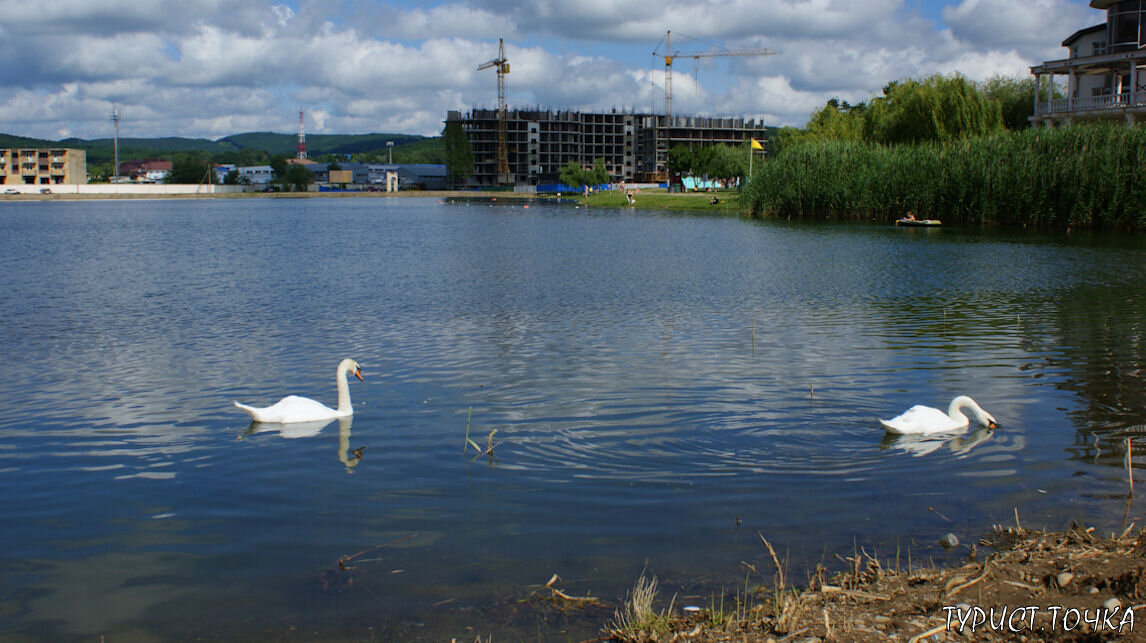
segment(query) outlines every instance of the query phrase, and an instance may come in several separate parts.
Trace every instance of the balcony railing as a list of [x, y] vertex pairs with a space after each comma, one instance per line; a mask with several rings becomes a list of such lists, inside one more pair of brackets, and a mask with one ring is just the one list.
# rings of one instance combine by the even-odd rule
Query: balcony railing
[[1140, 91], [1133, 94], [1129, 92], [1113, 95], [1068, 99], [1056, 99], [1049, 101], [1039, 101], [1036, 105], [1036, 116], [1077, 113], [1082, 114], [1094, 114], [1106, 111], [1117, 112], [1134, 107], [1146, 107], [1146, 91]]

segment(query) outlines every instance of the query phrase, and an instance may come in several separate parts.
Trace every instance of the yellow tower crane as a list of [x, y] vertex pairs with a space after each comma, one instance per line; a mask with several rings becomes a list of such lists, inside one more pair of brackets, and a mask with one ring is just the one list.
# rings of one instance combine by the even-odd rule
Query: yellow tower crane
[[661, 53], [659, 44], [653, 55], [664, 57], [665, 65], [665, 114], [667, 119], [671, 121], [672, 113], [672, 63], [677, 58], [691, 58], [696, 59], [712, 57], [749, 56], [758, 56], [775, 55], [774, 51], [766, 48], [760, 49], [753, 49], [731, 50], [723, 48], [694, 53], [688, 53], [675, 50], [672, 45], [671, 38], [671, 31], [667, 31], [663, 41], [664, 49]]
[[498, 107], [497, 156], [497, 165], [498, 183], [507, 185], [510, 181], [505, 129], [506, 129], [507, 109], [505, 99], [505, 84], [504, 77], [510, 72], [510, 66], [505, 55], [503, 39], [499, 39], [499, 48], [497, 57], [479, 65], [476, 69], [479, 71], [496, 67], [497, 73]]

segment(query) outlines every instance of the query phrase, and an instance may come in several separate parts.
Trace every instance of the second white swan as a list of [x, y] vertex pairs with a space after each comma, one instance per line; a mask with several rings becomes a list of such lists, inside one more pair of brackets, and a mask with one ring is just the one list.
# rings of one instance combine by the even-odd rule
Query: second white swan
[[949, 433], [965, 430], [969, 425], [969, 419], [962, 411], [967, 410], [978, 423], [993, 429], [997, 426], [995, 418], [980, 407], [974, 400], [967, 396], [958, 396], [952, 400], [946, 413], [938, 409], [919, 405], [913, 406], [902, 414], [890, 420], [879, 420], [881, 425], [890, 433], [907, 434]]
[[359, 364], [354, 359], [343, 359], [337, 367], [336, 380], [338, 395], [338, 409], [332, 409], [312, 399], [293, 395], [286, 397], [270, 407], [252, 407], [235, 401], [234, 406], [248, 413], [254, 422], [277, 424], [320, 421], [352, 416], [353, 412], [348, 385], [347, 374], [352, 372], [360, 381], [364, 381]]

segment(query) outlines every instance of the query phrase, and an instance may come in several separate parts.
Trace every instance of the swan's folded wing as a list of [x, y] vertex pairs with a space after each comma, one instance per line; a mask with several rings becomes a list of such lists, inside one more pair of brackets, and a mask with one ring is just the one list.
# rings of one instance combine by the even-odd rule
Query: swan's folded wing
[[284, 398], [272, 406], [263, 408], [255, 408], [249, 411], [255, 421], [266, 423], [282, 423], [311, 422], [330, 419], [337, 416], [335, 411], [316, 401], [308, 398], [293, 395]]
[[920, 405], [915, 405], [900, 415], [890, 420], [880, 420], [881, 425], [890, 432], [904, 434], [912, 434], [948, 431], [953, 429], [951, 420], [947, 414], [937, 409]]

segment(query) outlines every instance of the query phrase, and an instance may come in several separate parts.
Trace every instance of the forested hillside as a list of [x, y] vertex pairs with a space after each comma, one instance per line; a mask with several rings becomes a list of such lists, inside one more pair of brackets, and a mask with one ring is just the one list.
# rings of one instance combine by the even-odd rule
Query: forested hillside
[[[119, 158], [121, 162], [132, 159], [162, 159], [177, 160], [191, 156], [205, 157], [218, 163], [259, 164], [268, 162], [273, 157], [293, 156], [297, 150], [297, 135], [269, 132], [253, 132], [227, 136], [217, 140], [176, 137], [119, 139]], [[395, 163], [444, 163], [444, 151], [440, 137], [427, 137], [407, 134], [371, 133], [345, 135], [313, 134], [306, 137], [308, 157], [315, 160], [388, 161], [392, 157]], [[53, 141], [0, 133], [0, 148], [63, 147], [85, 150], [90, 174], [96, 176], [110, 172], [114, 159], [114, 140], [110, 138], [92, 139], [69, 138]], [[393, 148], [388, 147], [387, 142], [393, 142]]]

